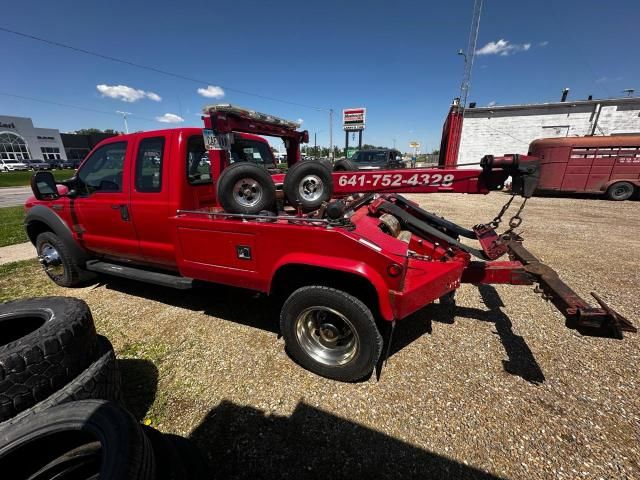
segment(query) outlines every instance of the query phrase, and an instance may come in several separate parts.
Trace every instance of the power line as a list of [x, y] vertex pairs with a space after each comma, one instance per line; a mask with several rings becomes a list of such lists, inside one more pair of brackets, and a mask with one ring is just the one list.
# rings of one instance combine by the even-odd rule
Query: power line
[[[55, 105], [63, 107], [70, 108], [98, 113], [107, 115], [116, 116], [120, 117], [121, 115], [115, 112], [106, 111], [80, 106], [68, 104], [63, 103], [54, 101], [19, 95], [4, 92], [0, 92], [0, 95], [19, 99], [32, 101], [49, 104]], [[134, 117], [138, 119], [153, 122], [157, 122], [157, 120], [144, 117], [134, 114], [129, 114], [129, 116]]]
[[[0, 26], [1, 31], [62, 48], [123, 64], [165, 75], [203, 85], [208, 85], [218, 83], [202, 80], [150, 66], [141, 64], [127, 60], [77, 47], [25, 33], [17, 31]], [[301, 107], [312, 109], [318, 111], [329, 111], [329, 109], [299, 103], [237, 89], [222, 85], [218, 85], [226, 90], [241, 94]]]

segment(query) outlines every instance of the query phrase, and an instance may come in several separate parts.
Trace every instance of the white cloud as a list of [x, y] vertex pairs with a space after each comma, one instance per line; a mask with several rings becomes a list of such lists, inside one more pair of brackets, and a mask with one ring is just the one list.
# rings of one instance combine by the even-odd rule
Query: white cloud
[[162, 99], [159, 95], [153, 92], [147, 92], [143, 90], [134, 88], [124, 85], [112, 85], [100, 84], [96, 86], [97, 90], [101, 93], [103, 97], [108, 97], [130, 103], [138, 101], [144, 98], [148, 98], [157, 102], [161, 101]]
[[197, 91], [201, 96], [209, 98], [220, 98], [224, 97], [225, 93], [221, 87], [217, 86], [210, 85], [205, 88], [198, 88]]
[[147, 92], [146, 95], [148, 99], [158, 102], [160, 102], [162, 99], [159, 95], [153, 92]]
[[165, 113], [164, 115], [155, 117], [155, 118], [158, 122], [165, 123], [179, 123], [184, 122], [183, 118], [175, 114], [171, 113]]
[[491, 107], [496, 105], [496, 101], [490, 101], [487, 105], [487, 107]]
[[304, 119], [300, 118], [298, 118], [297, 120], [297, 124], [298, 122], [301, 126], [304, 122]]
[[531, 43], [517, 44], [511, 44], [508, 40], [500, 39], [495, 42], [489, 42], [485, 45], [476, 51], [476, 55], [494, 55], [507, 56], [515, 53], [529, 50], [531, 47]]
[[541, 41], [543, 42], [539, 42], [538, 45], [540, 47], [547, 47], [545, 46], [549, 45], [549, 41]]

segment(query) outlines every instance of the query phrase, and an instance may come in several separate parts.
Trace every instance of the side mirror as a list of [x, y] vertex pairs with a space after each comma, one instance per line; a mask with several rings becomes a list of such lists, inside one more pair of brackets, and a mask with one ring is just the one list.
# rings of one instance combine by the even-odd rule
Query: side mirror
[[41, 200], [54, 200], [60, 197], [53, 174], [49, 171], [39, 171], [33, 175], [31, 179], [31, 188], [36, 199]]

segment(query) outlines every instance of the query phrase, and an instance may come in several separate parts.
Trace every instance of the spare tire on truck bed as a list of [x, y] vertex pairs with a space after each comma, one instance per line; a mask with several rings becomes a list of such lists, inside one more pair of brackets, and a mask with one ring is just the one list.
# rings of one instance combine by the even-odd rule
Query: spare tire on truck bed
[[7, 419], [45, 399], [70, 382], [91, 364], [96, 357], [97, 337], [91, 313], [86, 303], [80, 299], [64, 297], [43, 297], [9, 302], [0, 305], [0, 422]]
[[251, 162], [242, 161], [234, 163], [223, 171], [218, 180], [217, 187], [217, 195], [220, 204], [227, 213], [248, 214], [257, 214], [262, 211], [271, 209], [275, 205], [276, 197], [276, 188], [269, 172], [263, 167]]

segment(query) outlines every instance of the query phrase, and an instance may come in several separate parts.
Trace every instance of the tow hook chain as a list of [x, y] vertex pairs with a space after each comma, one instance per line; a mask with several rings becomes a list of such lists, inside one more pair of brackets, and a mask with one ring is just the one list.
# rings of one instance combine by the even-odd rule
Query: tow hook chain
[[488, 225], [495, 229], [499, 226], [502, 221], [502, 217], [506, 212], [508, 210], [516, 195], [514, 193], [509, 200], [505, 203], [498, 214]]
[[524, 198], [524, 199], [518, 210], [516, 214], [510, 218], [509, 222], [509, 226], [510, 228], [504, 233], [508, 234], [511, 233], [514, 229], [519, 227], [522, 223], [523, 220], [521, 216], [520, 216], [526, 204], [528, 198]]

